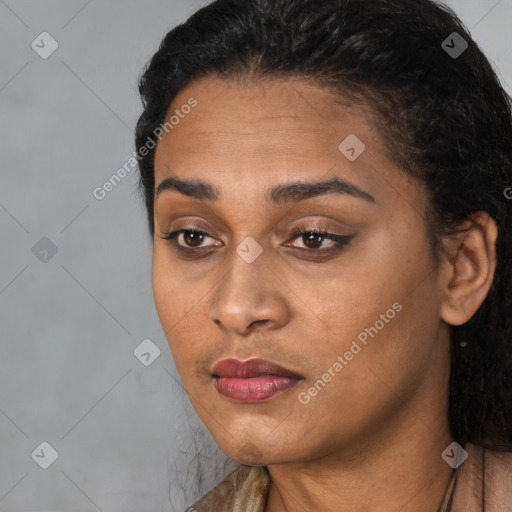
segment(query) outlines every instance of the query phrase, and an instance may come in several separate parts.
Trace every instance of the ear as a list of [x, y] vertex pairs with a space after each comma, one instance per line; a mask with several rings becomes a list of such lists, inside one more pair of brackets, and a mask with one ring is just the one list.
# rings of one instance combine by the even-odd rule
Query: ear
[[441, 277], [442, 295], [441, 318], [447, 323], [454, 326], [464, 324], [473, 316], [485, 299], [493, 281], [496, 265], [496, 241], [498, 233], [495, 221], [485, 212], [477, 212], [460, 227], [463, 232], [447, 237], [443, 242], [445, 251], [443, 256]]

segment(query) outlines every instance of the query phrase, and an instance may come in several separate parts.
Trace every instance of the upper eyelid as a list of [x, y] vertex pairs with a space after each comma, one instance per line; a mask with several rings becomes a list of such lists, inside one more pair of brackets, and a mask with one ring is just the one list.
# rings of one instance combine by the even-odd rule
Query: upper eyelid
[[[308, 228], [299, 227], [292, 230], [292, 237], [296, 237], [303, 233], [310, 233], [310, 232], [327, 235], [338, 236], [342, 236], [332, 232], [327, 229], [314, 227]], [[200, 228], [183, 227], [179, 229], [164, 233], [164, 235], [175, 234], [180, 234], [187, 231], [196, 233], [203, 234], [211, 238], [216, 238], [210, 234], [206, 231]]]

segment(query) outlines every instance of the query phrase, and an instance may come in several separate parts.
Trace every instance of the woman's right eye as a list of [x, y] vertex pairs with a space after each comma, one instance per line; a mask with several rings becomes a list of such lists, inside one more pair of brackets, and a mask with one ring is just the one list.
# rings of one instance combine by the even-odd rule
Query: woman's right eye
[[[171, 244], [179, 249], [184, 249], [184, 250], [204, 247], [200, 245], [204, 240], [206, 238], [212, 238], [205, 232], [194, 229], [186, 229], [186, 228], [167, 233], [160, 238], [168, 240]], [[185, 243], [184, 245], [179, 243], [179, 239], [180, 235], [183, 235], [182, 239]], [[205, 246], [210, 247], [212, 246]]]

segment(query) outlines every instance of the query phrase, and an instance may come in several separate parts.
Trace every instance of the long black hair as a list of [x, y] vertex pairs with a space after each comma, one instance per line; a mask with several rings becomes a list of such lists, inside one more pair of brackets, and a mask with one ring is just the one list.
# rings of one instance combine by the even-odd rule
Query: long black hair
[[175, 27], [165, 37], [140, 78], [139, 88], [144, 108], [136, 126], [136, 149], [139, 154], [140, 188], [146, 204], [150, 234], [154, 236], [153, 204], [154, 198], [154, 146], [143, 157], [141, 150], [155, 135], [176, 95], [194, 80], [208, 76], [234, 79], [246, 76], [308, 79], [337, 91], [340, 97], [369, 106], [392, 158], [399, 167], [422, 182], [431, 201], [427, 221], [433, 254], [439, 254], [441, 237], [452, 232], [475, 212], [486, 211], [496, 221], [498, 228], [496, 274], [487, 297], [474, 316], [464, 325], [452, 327], [452, 344], [448, 420], [453, 438], [462, 445], [470, 441], [493, 449], [512, 450], [512, 303], [511, 299], [512, 213], [512, 132], [511, 102], [489, 62], [462, 23], [448, 7], [432, 0], [216, 0], [193, 14], [185, 23]]

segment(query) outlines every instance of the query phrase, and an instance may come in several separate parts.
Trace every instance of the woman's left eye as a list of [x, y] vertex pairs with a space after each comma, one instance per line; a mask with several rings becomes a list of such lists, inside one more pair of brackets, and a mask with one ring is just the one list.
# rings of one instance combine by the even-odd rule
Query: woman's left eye
[[[293, 234], [291, 240], [301, 237], [306, 249], [310, 249], [310, 252], [318, 251], [319, 252], [326, 252], [342, 248], [344, 246], [349, 244], [353, 236], [347, 236], [337, 235], [323, 230], [313, 229], [309, 229], [298, 228]], [[332, 243], [330, 247], [322, 249], [318, 247], [311, 247], [318, 244], [322, 245], [325, 240], [330, 240]]]
[[[303, 247], [291, 246], [309, 252], [325, 253], [340, 249], [344, 246], [349, 245], [354, 236], [347, 236], [337, 235], [323, 230], [299, 228], [293, 232], [291, 237], [286, 244], [293, 240], [302, 237]], [[205, 232], [193, 228], [187, 229], [186, 228], [164, 234], [161, 238], [168, 241], [179, 251], [185, 254], [190, 254], [197, 253], [207, 247], [214, 247], [219, 244], [201, 245], [206, 238], [212, 238]], [[322, 248], [325, 244], [326, 239], [332, 242], [330, 247]], [[184, 235], [181, 238], [185, 245], [179, 243], [180, 235]]]

